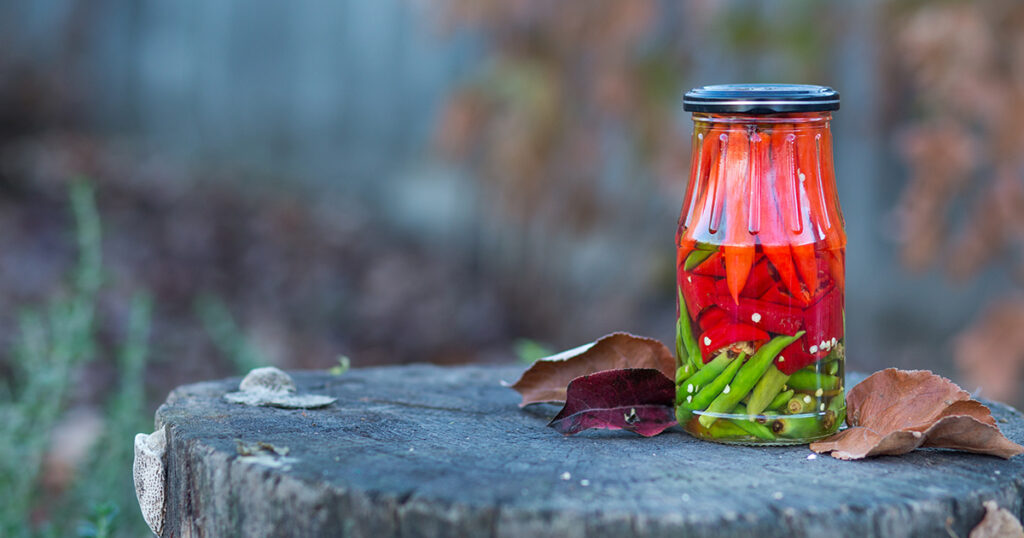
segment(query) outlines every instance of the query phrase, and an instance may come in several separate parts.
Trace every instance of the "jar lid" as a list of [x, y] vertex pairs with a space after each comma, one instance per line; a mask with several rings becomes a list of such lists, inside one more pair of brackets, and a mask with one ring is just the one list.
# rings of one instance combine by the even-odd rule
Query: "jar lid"
[[683, 100], [683, 110], [692, 112], [764, 114], [798, 112], [829, 111], [839, 109], [839, 92], [827, 86], [792, 84], [723, 84], [705, 86], [692, 89], [685, 94]]

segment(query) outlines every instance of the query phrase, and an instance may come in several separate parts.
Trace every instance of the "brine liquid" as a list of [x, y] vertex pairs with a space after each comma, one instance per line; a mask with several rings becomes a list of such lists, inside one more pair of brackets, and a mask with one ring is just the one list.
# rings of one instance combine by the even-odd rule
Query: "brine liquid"
[[[835, 432], [845, 418], [844, 385], [845, 342], [844, 335], [844, 249], [778, 247], [774, 249], [755, 245], [741, 289], [730, 289], [729, 263], [735, 263], [736, 255], [717, 245], [695, 243], [680, 246], [677, 284], [680, 303], [677, 344], [681, 367], [677, 382], [676, 412], [684, 429], [697, 437], [726, 443], [763, 444], [799, 444], [822, 438]], [[775, 354], [763, 372], [752, 364], [761, 348], [777, 338], [800, 336]], [[713, 366], [727, 365], [715, 375], [696, 375], [722, 355]], [[690, 343], [687, 347], [684, 324], [689, 324]], [[696, 376], [704, 380], [699, 383], [687, 383]], [[732, 288], [738, 287], [734, 268]], [[736, 405], [721, 406], [735, 400]], [[766, 361], [764, 354], [756, 360]]]

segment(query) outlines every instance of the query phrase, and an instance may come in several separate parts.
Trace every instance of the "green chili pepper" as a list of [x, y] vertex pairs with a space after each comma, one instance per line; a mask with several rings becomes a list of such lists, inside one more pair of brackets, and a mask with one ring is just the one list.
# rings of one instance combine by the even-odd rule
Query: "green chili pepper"
[[766, 409], [772, 410], [776, 410], [786, 405], [790, 399], [794, 396], [795, 392], [791, 389], [777, 395], [772, 401]]
[[677, 320], [676, 341], [676, 361], [677, 367], [684, 365], [691, 365], [686, 351], [682, 341], [682, 332], [679, 328]]
[[692, 417], [692, 411], [678, 404], [679, 398], [679, 393], [677, 388], [677, 404], [675, 410], [676, 417], [677, 421], [681, 426], [686, 427], [686, 423], [689, 422]]
[[793, 415], [805, 413], [809, 413], [815, 410], [815, 403], [817, 400], [809, 395], [805, 394], [797, 394], [789, 400], [786, 405], [785, 410], [787, 414]]
[[770, 429], [774, 433], [779, 437], [791, 439], [812, 439], [819, 438], [827, 434], [817, 417], [787, 417], [781, 416], [772, 421]]
[[840, 364], [838, 359], [831, 361], [827, 363], [825, 369], [828, 374], [833, 376], [838, 374]]
[[735, 376], [735, 380], [724, 388], [707, 409], [705, 414], [700, 417], [701, 424], [708, 428], [716, 419], [715, 414], [723, 413], [732, 409], [746, 393], [750, 391], [767, 370], [779, 352], [802, 336], [805, 331], [799, 331], [795, 336], [778, 336], [761, 346], [753, 356]]
[[728, 421], [719, 421], [712, 425], [712, 427], [707, 429], [708, 436], [713, 439], [734, 439], [748, 436], [751, 435], [735, 423]]
[[688, 359], [693, 366], [695, 370], [700, 370], [704, 365], [700, 349], [693, 332], [685, 300], [683, 296], [681, 287], [677, 287], [677, 292], [679, 304], [679, 316], [677, 324], [677, 352], [680, 362], [684, 362]]
[[845, 401], [842, 393], [833, 397], [829, 403], [825, 414], [822, 420], [824, 426], [827, 431], [832, 432], [836, 431], [845, 419]]
[[[693, 385], [693, 394], [688, 394], [681, 402], [677, 404], [677, 417], [679, 413], [678, 408], [682, 407], [691, 411], [699, 411], [705, 409], [712, 400], [728, 385], [742, 365], [745, 355], [741, 354], [737, 358], [733, 359], [721, 372], [716, 378], [698, 390], [696, 386], [687, 382], [687, 391]], [[712, 363], [709, 363], [706, 368], [694, 376], [701, 374], [709, 369]], [[677, 389], [677, 398], [680, 395]]]
[[815, 391], [819, 389], [826, 391], [836, 390], [839, 386], [839, 378], [833, 375], [821, 374], [805, 369], [801, 369], [790, 376], [787, 384], [792, 388], [799, 391]]
[[681, 384], [684, 381], [690, 377], [695, 371], [690, 363], [688, 362], [678, 367], [676, 371], [675, 381], [677, 385]]
[[768, 408], [774, 399], [782, 390], [790, 376], [786, 375], [773, 365], [770, 365], [768, 369], [755, 386], [751, 394], [750, 400], [747, 406], [748, 411], [753, 414], [757, 414]]
[[687, 271], [691, 271], [701, 264], [715, 252], [715, 250], [705, 250], [701, 248], [699, 243], [696, 248], [689, 253], [684, 263], [684, 269]]
[[[728, 356], [728, 352], [723, 351], [711, 361], [702, 369], [696, 372], [683, 382], [677, 385], [676, 400], [676, 407], [677, 419], [680, 424], [684, 424], [689, 418], [688, 412], [693, 410], [689, 408], [686, 412], [680, 411], [689, 396], [692, 402], [694, 396], [706, 385], [714, 381], [717, 376], [728, 366], [733, 359]], [[680, 412], [685, 419], [680, 419]]]
[[703, 410], [715, 399], [718, 394], [728, 386], [743, 365], [746, 355], [742, 353], [730, 362], [722, 372], [712, 381], [699, 390], [693, 398], [690, 407], [696, 410]]
[[728, 356], [728, 352], [724, 351], [709, 362], [703, 368], [696, 372], [688, 378], [683, 386], [685, 388], [692, 384], [692, 388], [687, 389], [687, 393], [691, 394], [695, 394], [706, 385], [714, 380], [730, 363], [733, 359]]
[[761, 439], [770, 440], [774, 440], [776, 437], [769, 427], [759, 423], [754, 420], [754, 414], [749, 414], [749, 409], [742, 406], [738, 406], [731, 412], [736, 415], [746, 415], [746, 418], [734, 418], [729, 420], [748, 433]]

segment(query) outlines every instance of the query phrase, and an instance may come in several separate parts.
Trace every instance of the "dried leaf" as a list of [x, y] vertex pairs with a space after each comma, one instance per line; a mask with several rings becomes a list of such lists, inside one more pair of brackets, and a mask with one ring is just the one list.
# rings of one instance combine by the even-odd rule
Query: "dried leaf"
[[990, 500], [983, 503], [987, 513], [982, 520], [969, 534], [969, 538], [1024, 538], [1024, 528], [1018, 518], [1011, 512], [1003, 508], [999, 508], [995, 501]]
[[604, 371], [574, 379], [568, 386], [566, 404], [548, 425], [568, 436], [589, 429], [624, 429], [648, 437], [656, 435], [676, 423], [673, 407], [675, 391], [674, 382], [657, 369], [642, 368]]
[[594, 342], [535, 362], [511, 387], [523, 396], [520, 408], [533, 403], [550, 402], [566, 402], [566, 387], [576, 378], [601, 371], [628, 368], [650, 368], [658, 370], [670, 379], [674, 379], [676, 364], [673, 353], [659, 341], [626, 333], [611, 333]]
[[847, 396], [847, 423], [851, 427], [828, 438], [810, 445], [811, 450], [821, 453], [830, 452], [833, 457], [840, 459], [859, 459], [872, 456], [905, 454], [919, 447], [936, 447], [956, 449], [1008, 458], [1024, 452], [1024, 448], [1002, 435], [989, 409], [949, 380], [927, 371], [909, 371], [890, 368], [873, 374], [850, 390]]

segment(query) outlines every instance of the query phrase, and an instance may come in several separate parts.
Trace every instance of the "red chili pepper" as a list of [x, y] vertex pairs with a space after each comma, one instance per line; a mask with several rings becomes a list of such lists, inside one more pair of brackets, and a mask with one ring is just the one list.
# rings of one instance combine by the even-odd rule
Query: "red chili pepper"
[[[702, 159], [706, 149], [709, 155], [708, 173], [705, 181], [701, 181], [702, 190], [696, 194], [696, 203], [683, 223], [686, 227], [685, 237], [696, 240], [707, 241], [718, 234], [718, 228], [726, 195], [725, 169], [726, 165], [726, 151], [728, 143], [728, 136], [720, 127], [712, 127], [705, 137], [702, 149]], [[714, 242], [720, 242], [717, 237]]]
[[804, 310], [792, 307], [755, 299], [741, 298], [738, 304], [734, 303], [729, 296], [720, 295], [716, 297], [717, 304], [729, 315], [730, 319], [740, 323], [749, 324], [763, 330], [776, 334], [793, 335], [804, 327]]
[[[681, 216], [680, 228], [684, 239], [696, 241], [695, 231], [707, 230], [711, 211], [709, 206], [714, 200], [714, 194], [718, 184], [718, 168], [720, 164], [720, 138], [725, 136], [720, 130], [712, 129], [707, 129], [702, 132], [695, 133], [695, 138], [699, 135], [704, 135], [699, 139], [701, 147], [698, 175], [693, 175], [689, 185], [685, 202], [686, 214]], [[699, 219], [694, 221], [695, 216]]]
[[725, 310], [717, 306], [712, 306], [700, 314], [698, 324], [700, 327], [701, 331], [705, 331], [712, 327], [716, 326], [727, 320], [728, 316]]
[[[679, 219], [676, 239], [677, 245], [682, 246], [688, 244], [687, 254], [695, 242], [692, 238], [685, 240], [684, 236], [687, 228], [688, 220], [694, 204], [694, 191], [700, 181], [702, 173], [706, 171], [707, 161], [702, 154], [703, 141], [707, 131], [707, 126], [698, 124], [694, 129], [692, 140], [690, 177], [684, 197]], [[683, 261], [687, 255], [683, 254], [679, 256]]]
[[721, 251], [717, 251], [695, 268], [692, 272], [694, 274], [719, 278], [724, 278], [726, 275], [724, 260]]
[[831, 226], [826, 232], [825, 240], [829, 249], [841, 249], [845, 247], [847, 241], [845, 231], [845, 224], [838, 201], [833, 160], [831, 130], [825, 130], [822, 135], [820, 152], [821, 158], [820, 166], [822, 177], [822, 191], [825, 202], [825, 207]]
[[825, 256], [829, 267], [829, 272], [831, 277], [839, 288], [841, 294], [845, 288], [845, 273], [844, 250], [839, 250], [830, 250], [825, 252]]
[[763, 249], [766, 255], [779, 275], [779, 280], [783, 283], [790, 294], [799, 299], [805, 304], [809, 298], [806, 290], [804, 290], [796, 271], [796, 267], [793, 260], [791, 248], [789, 245], [775, 246], [771, 246], [763, 245]]
[[755, 348], [770, 338], [768, 333], [751, 325], [736, 323], [724, 322], [702, 333], [699, 339], [702, 356], [705, 363], [711, 360], [714, 352], [741, 342], [751, 342]]
[[791, 248], [796, 266], [802, 280], [808, 291], [813, 295], [814, 291], [818, 288], [818, 270], [815, 255], [814, 244], [803, 244], [801, 245], [791, 245]]
[[816, 303], [835, 286], [835, 282], [832, 277], [831, 272], [827, 258], [828, 254], [827, 251], [820, 251], [821, 255], [815, 260], [817, 268], [817, 287], [811, 291], [810, 305]]
[[[787, 233], [792, 230], [786, 226], [795, 224], [797, 218], [792, 215], [784, 215], [780, 207], [790, 212], [792, 205], [781, 201], [788, 193], [780, 192], [780, 188], [785, 188], [787, 184], [782, 173], [786, 160], [784, 143], [785, 131], [775, 133], [763, 135], [766, 140], [766, 145], [771, 148], [777, 160], [777, 168], [774, 174], [760, 173], [760, 184], [758, 193], [759, 205], [756, 209], [759, 214], [758, 239], [764, 253], [790, 293], [804, 301], [808, 298], [802, 288], [794, 263]], [[758, 155], [759, 170], [767, 170], [772, 164], [763, 148], [759, 148]]]
[[746, 284], [740, 293], [740, 297], [744, 297], [757, 298], [764, 294], [775, 282], [774, 276], [771, 271], [770, 265], [767, 259], [763, 257], [759, 261], [755, 263], [748, 277]]
[[[751, 298], [758, 298], [766, 292], [771, 287], [775, 284], [775, 280], [772, 274], [766, 259], [762, 257], [760, 262], [755, 263], [747, 279], [746, 284], [740, 294], [740, 298], [746, 297]], [[719, 280], [716, 285], [716, 290], [718, 294], [722, 294], [731, 295], [727, 280]]]
[[697, 319], [702, 310], [715, 305], [715, 299], [716, 279], [691, 273], [681, 273], [679, 285], [680, 285], [690, 318]]
[[816, 357], [822, 357], [828, 354], [832, 348], [844, 335], [842, 308], [842, 294], [837, 286], [831, 286], [822, 296], [819, 300], [804, 311], [804, 323], [807, 333], [805, 337], [807, 345], [805, 349], [810, 354]]
[[[804, 237], [808, 241], [813, 241], [813, 236], [804, 224], [804, 213], [799, 202], [798, 179], [796, 174], [795, 135], [790, 125], [780, 124], [775, 127], [772, 135], [771, 146], [775, 168], [775, 174], [772, 192], [775, 196], [785, 235], [792, 237]], [[789, 244], [795, 241], [788, 239], [784, 241], [761, 241], [765, 243]]]
[[820, 134], [815, 133], [798, 134], [796, 142], [798, 158], [797, 169], [809, 205], [810, 221], [816, 228], [814, 232], [816, 241], [826, 239], [834, 227], [828, 211], [822, 181], [821, 161], [819, 155]]
[[[808, 291], [812, 291], [817, 287], [815, 263], [814, 243], [818, 240], [814, 232], [815, 222], [811, 217], [813, 206], [802, 202], [808, 198], [801, 195], [801, 184], [797, 158], [800, 148], [800, 138], [791, 125], [781, 124], [776, 126], [772, 138], [772, 149], [775, 167], [775, 182], [773, 192], [775, 194], [787, 241], [762, 241], [762, 244], [790, 244], [790, 253], [796, 269]], [[803, 298], [803, 292], [798, 290], [797, 283], [789, 276], [788, 263], [778, 256], [780, 262], [776, 266], [794, 297]], [[770, 257], [774, 254], [769, 251], [765, 251]]]
[[677, 275], [682, 273], [685, 263], [685, 261], [688, 255], [694, 248], [694, 243], [687, 241], [677, 241]]
[[805, 305], [800, 304], [797, 299], [787, 293], [780, 285], [776, 284], [768, 289], [759, 299], [762, 301], [773, 303], [790, 307], [794, 307], [802, 309]]
[[781, 372], [787, 375], [791, 375], [798, 370], [814, 363], [817, 359], [805, 350], [806, 340], [802, 337], [782, 350], [773, 362]]
[[753, 260], [754, 251], [752, 246], [728, 246], [723, 246], [726, 269], [727, 286], [731, 295], [735, 301], [739, 302], [739, 296], [745, 284], [749, 274]]
[[[751, 141], [745, 126], [739, 125], [730, 129], [728, 140], [726, 169], [727, 211], [725, 215], [725, 239], [722, 249], [725, 261], [727, 282], [730, 293], [735, 301], [739, 301], [740, 293], [744, 287], [752, 266], [755, 252], [753, 236], [749, 232], [749, 209], [750, 187]], [[760, 143], [761, 139], [755, 134], [756, 141]]]

